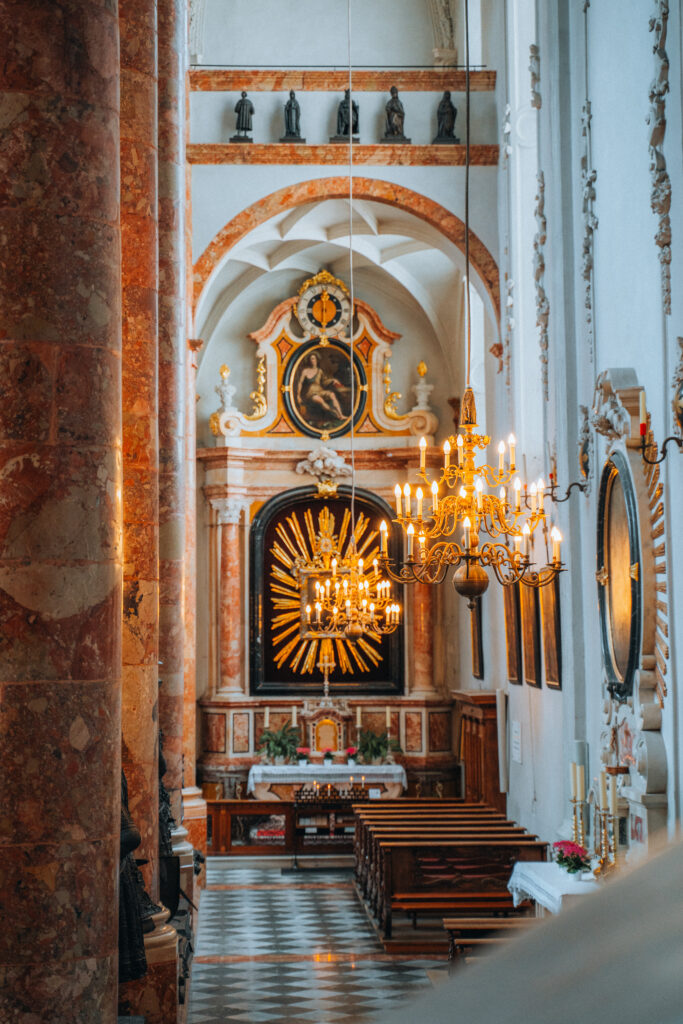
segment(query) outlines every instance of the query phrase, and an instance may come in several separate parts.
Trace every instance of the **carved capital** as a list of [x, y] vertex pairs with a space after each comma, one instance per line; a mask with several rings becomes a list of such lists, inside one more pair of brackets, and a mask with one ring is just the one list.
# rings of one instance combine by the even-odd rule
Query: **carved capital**
[[592, 406], [591, 424], [597, 432], [612, 441], [630, 437], [631, 432], [631, 414], [622, 401], [621, 391], [630, 391], [636, 387], [635, 373], [631, 370], [612, 370], [608, 369], [599, 374], [596, 380]]
[[210, 500], [211, 505], [215, 510], [217, 514], [217, 521], [218, 525], [239, 525], [242, 520], [242, 513], [248, 511], [249, 505], [244, 499], [232, 498], [220, 498], [212, 497]]

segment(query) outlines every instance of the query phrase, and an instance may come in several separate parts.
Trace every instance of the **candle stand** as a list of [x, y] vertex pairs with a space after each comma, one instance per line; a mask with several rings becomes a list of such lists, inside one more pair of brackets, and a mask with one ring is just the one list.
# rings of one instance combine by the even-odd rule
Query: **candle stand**
[[618, 816], [611, 814], [608, 809], [602, 809], [596, 806], [595, 811], [595, 845], [594, 854], [600, 859], [594, 871], [595, 877], [605, 877], [617, 869], [618, 828]]
[[572, 841], [585, 848], [585, 832], [584, 809], [584, 803], [582, 799], [576, 798], [571, 798], [572, 810]]

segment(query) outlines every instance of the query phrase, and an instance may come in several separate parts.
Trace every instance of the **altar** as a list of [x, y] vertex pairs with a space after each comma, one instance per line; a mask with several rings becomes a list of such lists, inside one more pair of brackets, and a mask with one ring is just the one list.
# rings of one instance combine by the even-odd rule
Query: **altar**
[[534, 900], [536, 908], [536, 916], [546, 916], [546, 911], [552, 914], [558, 914], [577, 899], [598, 891], [601, 885], [593, 878], [585, 878], [581, 875], [571, 874], [554, 862], [538, 863], [518, 861], [515, 865], [507, 886], [512, 895], [515, 906], [528, 899]]
[[406, 772], [402, 765], [390, 763], [377, 765], [341, 764], [321, 765], [317, 764], [295, 765], [290, 764], [278, 765], [257, 764], [250, 767], [247, 783], [247, 793], [261, 800], [293, 800], [296, 791], [301, 785], [311, 786], [317, 782], [323, 790], [328, 784], [343, 792], [355, 784], [379, 790], [380, 797], [391, 798], [399, 797], [407, 786]]

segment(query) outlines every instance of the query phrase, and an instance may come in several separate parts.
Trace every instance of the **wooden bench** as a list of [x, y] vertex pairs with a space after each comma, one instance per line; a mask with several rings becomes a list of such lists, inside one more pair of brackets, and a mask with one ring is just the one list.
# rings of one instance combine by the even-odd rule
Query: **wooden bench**
[[449, 966], [451, 970], [457, 960], [464, 957], [466, 949], [481, 946], [502, 944], [517, 934], [522, 934], [538, 920], [534, 917], [522, 916], [500, 919], [488, 917], [469, 917], [460, 916], [443, 918], [443, 926], [449, 937], [449, 951], [448, 956]]

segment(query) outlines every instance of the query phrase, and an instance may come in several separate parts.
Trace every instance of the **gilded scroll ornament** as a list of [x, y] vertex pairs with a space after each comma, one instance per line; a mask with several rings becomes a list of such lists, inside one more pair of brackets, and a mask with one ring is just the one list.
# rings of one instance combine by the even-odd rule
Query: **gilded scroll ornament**
[[244, 419], [251, 420], [259, 419], [266, 415], [268, 407], [266, 392], [266, 364], [265, 355], [258, 356], [257, 367], [257, 386], [256, 390], [250, 393], [250, 397], [254, 404], [251, 414], [246, 414]]

